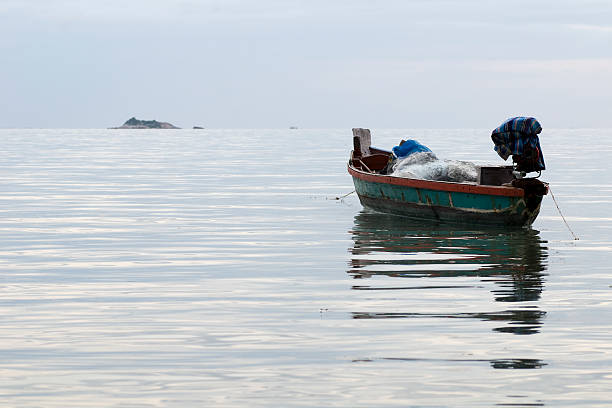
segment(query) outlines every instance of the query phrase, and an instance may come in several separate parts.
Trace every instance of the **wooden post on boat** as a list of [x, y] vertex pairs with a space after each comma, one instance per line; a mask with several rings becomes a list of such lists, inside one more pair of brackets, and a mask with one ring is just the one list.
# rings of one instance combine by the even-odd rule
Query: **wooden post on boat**
[[368, 156], [372, 153], [370, 152], [371, 140], [371, 134], [369, 129], [359, 128], [352, 128], [353, 135], [354, 153], [353, 153], [356, 158], [359, 158], [363, 156]]

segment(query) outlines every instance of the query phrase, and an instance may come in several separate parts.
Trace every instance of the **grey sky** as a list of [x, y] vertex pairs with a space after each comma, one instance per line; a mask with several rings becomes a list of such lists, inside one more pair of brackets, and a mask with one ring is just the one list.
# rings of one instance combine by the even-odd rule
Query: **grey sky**
[[179, 126], [234, 127], [392, 127], [493, 127], [513, 115], [535, 115], [545, 127], [612, 127], [612, 1], [546, 1], [276, 0], [120, 0], [1, 0], [0, 5], [0, 127], [105, 127], [118, 125], [131, 116], [169, 121]]

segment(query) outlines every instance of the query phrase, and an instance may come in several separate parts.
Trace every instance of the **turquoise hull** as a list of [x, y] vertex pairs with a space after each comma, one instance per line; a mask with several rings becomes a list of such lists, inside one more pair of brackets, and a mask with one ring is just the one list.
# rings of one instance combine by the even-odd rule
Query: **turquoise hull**
[[459, 183], [437, 182], [367, 174], [349, 166], [349, 171], [353, 177], [355, 189], [363, 206], [373, 210], [429, 221], [506, 226], [526, 226], [531, 225], [539, 213], [542, 196], [525, 198], [521, 189], [499, 187], [495, 188]]

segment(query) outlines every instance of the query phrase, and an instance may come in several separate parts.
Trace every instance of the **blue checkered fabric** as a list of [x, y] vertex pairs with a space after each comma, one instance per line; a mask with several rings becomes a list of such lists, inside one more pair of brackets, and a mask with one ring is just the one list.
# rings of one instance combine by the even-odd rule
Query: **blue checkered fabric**
[[535, 118], [529, 117], [515, 117], [507, 120], [492, 132], [491, 137], [495, 145], [494, 149], [502, 159], [506, 160], [511, 155], [515, 155], [520, 156], [529, 152], [534, 151], [537, 159], [531, 171], [539, 171], [545, 169], [544, 159], [541, 150], [538, 135], [542, 130], [540, 123]]

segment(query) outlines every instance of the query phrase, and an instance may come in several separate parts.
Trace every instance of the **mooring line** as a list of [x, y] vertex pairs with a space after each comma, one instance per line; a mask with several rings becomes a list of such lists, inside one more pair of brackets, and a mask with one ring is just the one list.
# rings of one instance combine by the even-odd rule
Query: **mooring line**
[[355, 190], [354, 190], [349, 193], [339, 197], [336, 197], [336, 200], [340, 200], [355, 192]]
[[579, 239], [574, 233], [567, 222], [561, 211], [550, 186], [549, 184], [548, 187], [549, 192], [550, 190], [551, 197], [552, 197], [556, 207], [564, 222], [566, 226], [574, 238], [574, 240], [579, 240]]

